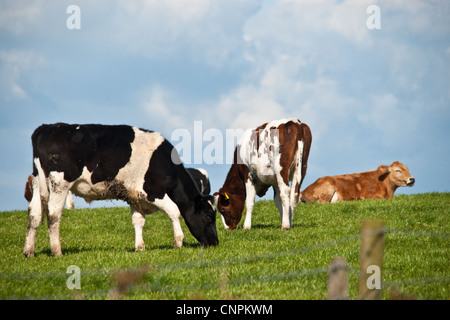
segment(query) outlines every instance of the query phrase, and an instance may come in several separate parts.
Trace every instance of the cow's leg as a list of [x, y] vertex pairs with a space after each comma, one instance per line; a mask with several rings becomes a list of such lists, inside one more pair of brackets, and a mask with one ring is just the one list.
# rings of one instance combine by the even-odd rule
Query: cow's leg
[[166, 194], [163, 199], [155, 199], [154, 204], [156, 206], [167, 214], [171, 218], [173, 226], [174, 234], [174, 247], [181, 248], [183, 244], [184, 235], [180, 223], [180, 217], [181, 215], [177, 205], [171, 200], [167, 194]]
[[32, 198], [28, 207], [28, 223], [27, 228], [26, 239], [23, 254], [28, 258], [34, 256], [35, 244], [35, 237], [37, 229], [41, 223], [43, 219], [43, 213], [44, 209], [41, 200], [39, 185], [39, 180], [37, 177], [33, 177], [32, 184], [33, 194]]
[[338, 191], [334, 191], [334, 192], [329, 202], [331, 203], [335, 203], [339, 201], [339, 196], [337, 192]]
[[[289, 229], [291, 226], [292, 216], [290, 203], [290, 199], [291, 189], [289, 183], [289, 169], [293, 161], [292, 157], [284, 157], [279, 154], [274, 158], [273, 166], [275, 170], [276, 176], [276, 180], [279, 192], [279, 196], [281, 200], [281, 205], [282, 209], [280, 213], [281, 215], [281, 229]], [[279, 152], [279, 148], [275, 147], [274, 150]], [[285, 149], [288, 145], [284, 145]]]
[[273, 186], [274, 194], [274, 202], [276, 207], [280, 213], [280, 217], [282, 220], [282, 204], [280, 196], [280, 192], [277, 186]]
[[246, 215], [243, 227], [243, 229], [251, 229], [251, 225], [252, 213], [254, 205], [256, 195], [256, 191], [255, 187], [251, 181], [250, 182], [250, 178], [246, 183]]
[[135, 229], [135, 251], [144, 251], [145, 249], [145, 244], [143, 238], [143, 229], [145, 222], [145, 215], [140, 212], [133, 206], [130, 206], [132, 218], [132, 222]]
[[302, 177], [301, 168], [297, 167], [293, 175], [291, 184], [290, 193], [290, 202], [289, 223], [291, 228], [293, 225], [293, 218], [295, 211], [295, 209], [298, 203], [300, 191], [300, 185]]
[[48, 207], [47, 222], [50, 241], [50, 246], [52, 254], [56, 256], [61, 256], [62, 254], [61, 246], [60, 242], [59, 233], [61, 219], [62, 213], [66, 199], [69, 189], [69, 183], [63, 179], [63, 173], [55, 172], [51, 172], [48, 179], [49, 191], [49, 196]]
[[283, 182], [282, 179], [278, 179], [278, 185], [279, 195], [281, 202], [281, 207], [282, 209], [280, 213], [281, 215], [281, 219], [282, 229], [288, 229], [292, 226], [290, 222], [292, 218], [292, 214], [290, 212], [290, 187]]

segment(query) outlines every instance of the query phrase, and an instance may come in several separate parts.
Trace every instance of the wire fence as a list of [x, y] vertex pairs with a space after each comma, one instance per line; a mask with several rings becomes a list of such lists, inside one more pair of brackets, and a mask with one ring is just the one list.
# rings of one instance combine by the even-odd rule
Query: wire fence
[[[289, 272], [266, 275], [261, 274], [250, 277], [230, 278], [226, 271], [220, 275], [219, 280], [203, 282], [196, 284], [165, 284], [164, 278], [167, 274], [180, 269], [198, 269], [216, 267], [221, 267], [225, 270], [231, 266], [248, 264], [261, 261], [293, 256], [337, 246], [345, 243], [358, 241], [368, 234], [357, 234], [343, 237], [310, 246], [306, 246], [290, 250], [217, 260], [173, 263], [152, 265], [144, 265], [139, 268], [133, 268], [125, 270], [107, 270], [103, 269], [89, 270], [82, 270], [80, 277], [99, 276], [109, 280], [110, 286], [107, 288], [80, 293], [76, 290], [69, 290], [64, 294], [26, 295], [3, 297], [5, 299], [65, 299], [80, 298], [84, 299], [95, 298], [120, 299], [137, 292], [151, 293], [180, 292], [205, 292], [210, 290], [219, 289], [227, 298], [231, 287], [257, 283], [262, 284], [314, 276], [325, 276], [329, 271], [328, 266], [322, 266], [310, 269], [301, 269]], [[0, 281], [11, 281], [20, 280], [31, 281], [39, 279], [64, 281], [71, 275], [65, 272], [25, 273], [0, 273]], [[399, 288], [409, 286], [450, 283], [450, 274], [442, 276], [412, 279], [391, 282], [383, 280], [383, 288]], [[404, 235], [410, 237], [425, 237], [443, 239], [450, 239], [450, 233], [444, 233], [391, 229], [383, 229], [383, 233], [387, 235]], [[356, 279], [361, 277], [359, 269], [348, 267], [348, 272]], [[412, 298], [423, 299], [429, 298], [422, 296]]]

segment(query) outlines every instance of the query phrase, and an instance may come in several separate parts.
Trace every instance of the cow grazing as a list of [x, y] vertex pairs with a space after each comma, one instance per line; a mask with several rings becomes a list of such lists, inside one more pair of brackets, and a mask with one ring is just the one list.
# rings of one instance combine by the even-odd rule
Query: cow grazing
[[210, 187], [210, 183], [207, 171], [201, 168], [196, 169], [194, 168], [188, 168], [186, 169], [191, 176], [200, 192], [204, 195], [209, 195], [211, 191]]
[[181, 247], [184, 237], [179, 220], [181, 214], [193, 236], [204, 246], [219, 244], [215, 221], [216, 213], [213, 205], [214, 197], [201, 195], [191, 177], [181, 163], [178, 154], [171, 144], [158, 133], [124, 125], [117, 126], [95, 125], [72, 125], [59, 123], [51, 125], [43, 125], [36, 129], [32, 136], [33, 158], [32, 198], [29, 207], [28, 224], [24, 254], [27, 258], [34, 255], [35, 234], [45, 212], [47, 216], [51, 251], [53, 255], [62, 255], [59, 237], [59, 228], [63, 206], [69, 190], [88, 201], [107, 199], [120, 199], [130, 204], [132, 220], [135, 230], [135, 247], [136, 251], [145, 249], [142, 233], [146, 215], [162, 209], [171, 219], [173, 224], [175, 247]]
[[283, 119], [266, 123], [254, 129], [246, 130], [240, 140], [235, 150], [233, 163], [222, 188], [214, 194], [218, 210], [220, 211], [226, 229], [235, 229], [241, 219], [245, 202], [246, 206], [246, 216], [243, 228], [251, 229], [251, 217], [256, 195], [262, 197], [271, 185], [274, 190], [274, 202], [280, 213], [281, 217], [282, 229], [291, 228], [294, 211], [298, 201], [300, 187], [306, 173], [308, 159], [312, 138], [310, 127], [296, 119]]
[[[32, 196], [33, 195], [32, 180], [35, 177], [32, 175], [30, 175], [27, 180], [25, 187], [25, 191], [24, 195], [25, 199], [29, 202], [31, 202]], [[74, 202], [72, 192], [69, 190], [65, 203], [66, 209], [71, 210], [75, 208], [74, 206]]]
[[394, 193], [398, 187], [408, 186], [412, 187], [416, 181], [411, 175], [407, 167], [401, 163], [395, 160], [390, 166], [380, 165], [377, 170], [351, 174], [332, 176], [328, 176], [320, 178], [301, 192], [300, 200], [307, 203], [314, 202], [319, 202], [324, 203], [329, 202], [333, 203], [337, 202], [354, 200], [369, 199], [391, 199]]

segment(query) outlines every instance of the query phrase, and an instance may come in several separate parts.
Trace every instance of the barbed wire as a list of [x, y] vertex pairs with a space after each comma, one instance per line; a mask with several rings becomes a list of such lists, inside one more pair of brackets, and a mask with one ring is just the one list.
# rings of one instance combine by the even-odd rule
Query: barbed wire
[[[271, 260], [304, 253], [336, 246], [348, 242], [355, 241], [371, 234], [356, 234], [334, 239], [317, 244], [289, 250], [235, 258], [188, 262], [162, 264], [152, 265], [144, 271], [140, 268], [130, 268], [125, 271], [131, 273], [162, 274], [151, 282], [142, 283], [131, 283], [127, 291], [132, 292], [140, 291], [147, 292], [160, 292], [203, 291], [219, 288], [221, 283], [215, 282], [207, 282], [191, 285], [161, 285], [160, 282], [166, 273], [179, 269], [203, 268], [212, 267], [221, 267], [251, 263], [262, 260]], [[237, 286], [252, 283], [283, 281], [300, 277], [304, 277], [328, 273], [328, 266], [323, 266], [310, 269], [302, 269], [290, 272], [259, 276], [230, 279], [225, 280], [227, 286]], [[7, 299], [62, 299], [71, 298], [108, 297], [111, 293], [111, 288], [98, 290], [91, 292], [84, 292], [78, 296], [72, 292], [64, 295], [37, 295], [11, 296]], [[31, 280], [36, 279], [59, 278], [67, 279], [68, 275], [64, 270], [60, 272], [32, 273], [0, 273], [0, 280]], [[450, 233], [440, 233], [423, 231], [391, 229], [383, 228], [375, 232], [394, 235], [399, 234], [416, 237], [450, 238]], [[395, 282], [383, 282], [383, 287], [395, 287], [414, 286], [432, 283], [439, 283], [450, 282], [450, 277], [439, 277], [437, 278], [424, 278]], [[115, 270], [96, 269], [94, 270], [81, 270], [81, 276], [98, 275], [110, 277], [124, 270]], [[359, 274], [360, 270], [349, 267], [347, 271]]]

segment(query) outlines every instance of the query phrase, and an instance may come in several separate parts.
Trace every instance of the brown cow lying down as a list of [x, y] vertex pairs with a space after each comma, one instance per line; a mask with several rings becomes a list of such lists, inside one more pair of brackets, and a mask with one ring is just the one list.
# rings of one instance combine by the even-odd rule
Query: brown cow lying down
[[399, 187], [407, 186], [412, 187], [416, 181], [411, 175], [407, 167], [401, 163], [395, 160], [390, 166], [380, 165], [377, 170], [351, 174], [332, 176], [328, 176], [320, 178], [301, 192], [300, 200], [307, 203], [314, 202], [320, 202], [322, 203], [329, 202], [333, 203], [343, 201], [367, 199], [379, 199], [384, 198], [391, 199], [396, 189]]

